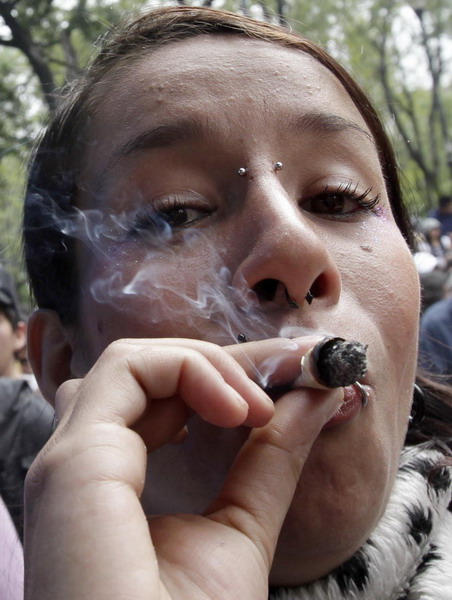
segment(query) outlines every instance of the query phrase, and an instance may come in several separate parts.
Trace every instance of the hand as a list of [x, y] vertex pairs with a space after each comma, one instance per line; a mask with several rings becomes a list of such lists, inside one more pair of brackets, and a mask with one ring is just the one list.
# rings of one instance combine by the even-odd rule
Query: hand
[[[342, 402], [342, 391], [292, 390], [280, 398], [275, 406], [251, 378], [256, 378], [256, 367], [278, 352], [277, 378], [289, 380], [296, 376], [300, 357], [313, 343], [305, 340], [287, 350], [287, 340], [272, 340], [223, 348], [205, 342], [172, 339], [168, 340], [128, 340], [112, 343], [84, 379], [65, 382], [56, 397], [58, 428], [31, 468], [26, 482], [26, 528], [25, 547], [27, 600], [109, 600], [113, 599], [156, 600], [265, 600], [268, 595], [268, 575], [279, 533], [309, 451], [324, 424]], [[210, 423], [226, 428], [244, 424], [254, 428], [232, 467], [217, 499], [204, 515], [170, 515], [146, 519], [139, 501], [144, 484], [147, 453], [171, 441], [184, 426], [191, 410]]]

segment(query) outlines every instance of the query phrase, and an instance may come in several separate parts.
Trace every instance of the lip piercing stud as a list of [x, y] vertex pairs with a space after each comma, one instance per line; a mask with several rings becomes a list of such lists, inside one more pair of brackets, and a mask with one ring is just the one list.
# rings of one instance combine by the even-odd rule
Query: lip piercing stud
[[275, 162], [273, 166], [274, 171], [278, 171], [282, 170], [284, 165], [283, 164], [282, 162], [278, 161], [279, 162]]
[[306, 300], [309, 305], [311, 304], [314, 298], [314, 296], [311, 291], [310, 289], [309, 289], [305, 297]]
[[241, 176], [245, 176], [247, 171], [246, 168], [242, 167], [240, 167], [237, 172], [238, 175]]
[[360, 391], [361, 397], [361, 402], [363, 407], [366, 407], [368, 403], [368, 399], [369, 399], [368, 393], [364, 386], [357, 381], [352, 385], [355, 386]]

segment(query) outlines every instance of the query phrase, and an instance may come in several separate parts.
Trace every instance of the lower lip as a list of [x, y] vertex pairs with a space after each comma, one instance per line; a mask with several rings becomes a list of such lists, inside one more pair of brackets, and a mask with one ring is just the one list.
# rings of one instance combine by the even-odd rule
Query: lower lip
[[362, 399], [360, 390], [354, 386], [347, 386], [344, 390], [345, 397], [343, 405], [340, 408], [327, 423], [323, 426], [322, 431], [328, 430], [348, 422], [355, 418], [362, 408]]

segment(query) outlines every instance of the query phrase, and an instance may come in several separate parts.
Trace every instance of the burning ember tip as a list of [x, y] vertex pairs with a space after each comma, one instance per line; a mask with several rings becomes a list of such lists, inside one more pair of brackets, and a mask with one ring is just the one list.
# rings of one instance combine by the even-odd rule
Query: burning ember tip
[[301, 362], [301, 374], [294, 383], [298, 386], [335, 388], [348, 386], [360, 380], [367, 373], [367, 346], [359, 342], [345, 340], [341, 338], [336, 337], [323, 340], [314, 346], [303, 358]]

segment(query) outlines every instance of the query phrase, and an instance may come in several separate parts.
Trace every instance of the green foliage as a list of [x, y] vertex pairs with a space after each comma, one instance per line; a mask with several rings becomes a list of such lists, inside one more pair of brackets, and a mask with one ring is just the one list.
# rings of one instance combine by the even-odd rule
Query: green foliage
[[4, 156], [0, 162], [0, 262], [13, 276], [17, 285], [19, 295], [24, 306], [30, 306], [30, 301], [27, 283], [21, 256], [21, 236], [20, 229], [22, 205], [22, 190], [24, 178], [23, 163], [14, 152]]

